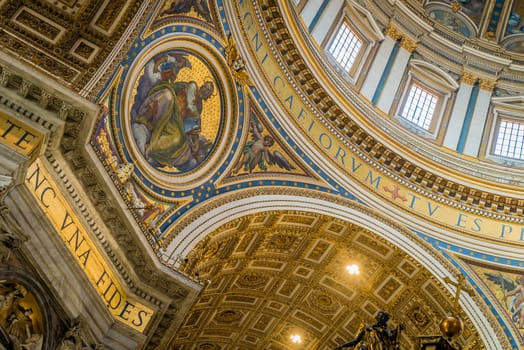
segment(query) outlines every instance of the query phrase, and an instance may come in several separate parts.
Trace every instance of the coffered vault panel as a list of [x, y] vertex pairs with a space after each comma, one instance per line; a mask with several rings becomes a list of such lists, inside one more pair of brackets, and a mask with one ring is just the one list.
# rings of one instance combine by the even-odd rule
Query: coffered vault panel
[[56, 79], [78, 91], [83, 88], [96, 71], [100, 68], [121, 37], [142, 4], [142, 1], [113, 0], [71, 0], [53, 1], [49, 0], [27, 1], [7, 0], [0, 2], [0, 36], [3, 50], [7, 50], [24, 61], [46, 71]]
[[[300, 349], [330, 349], [354, 337], [361, 321], [371, 323], [377, 310], [384, 309], [393, 315], [393, 322], [402, 323], [406, 328], [402, 337], [403, 348], [415, 349], [416, 336], [438, 334], [437, 325], [451, 307], [449, 292], [417, 261], [395, 246], [360, 226], [317, 214], [290, 211], [286, 212], [267, 212], [248, 216], [229, 222], [208, 235], [187, 257], [187, 261], [181, 267], [186, 273], [199, 276], [207, 284], [172, 342], [172, 349], [294, 349], [289, 338], [291, 334], [300, 334], [304, 342]], [[479, 338], [467, 320], [468, 325], [463, 333], [464, 339], [472, 343]], [[345, 271], [348, 264], [358, 264], [361, 272], [359, 276], [351, 276]]]

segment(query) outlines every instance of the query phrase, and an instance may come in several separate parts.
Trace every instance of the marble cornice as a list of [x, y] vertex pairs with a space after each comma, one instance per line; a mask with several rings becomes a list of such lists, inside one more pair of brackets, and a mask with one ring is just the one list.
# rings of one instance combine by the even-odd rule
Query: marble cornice
[[[460, 72], [464, 66], [464, 61], [461, 54], [457, 54], [457, 51], [445, 45], [442, 41], [437, 39], [432, 36], [424, 36], [417, 46], [416, 52], [426, 59], [428, 59], [436, 63], [441, 67], [443, 67], [452, 72]], [[438, 54], [434, 53], [438, 51]]]
[[[85, 144], [92, 125], [98, 115], [98, 107], [82, 99], [71, 98], [65, 91], [45, 85], [37, 76], [32, 78], [16, 67], [12, 67], [0, 61], [1, 76], [0, 91], [0, 103], [18, 118], [31, 120], [49, 131], [44, 156], [51, 166], [55, 181], [61, 182], [60, 187], [67, 189], [68, 197], [83, 215], [86, 225], [93, 234], [130, 292], [155, 306], [158, 310], [156, 316], [158, 325], [151, 334], [149, 344], [160, 344], [166, 341], [166, 334], [177, 327], [181, 321], [179, 313], [180, 309], [185, 307], [186, 300], [192, 300], [196, 294], [193, 290], [198, 284], [191, 287], [166, 274], [155, 264], [154, 257], [148, 255], [139, 239], [130, 234], [125, 223], [127, 219], [114, 210], [114, 199], [110, 190], [104, 187], [103, 179], [92, 170], [96, 168], [85, 150]], [[117, 250], [111, 242], [119, 244]], [[116, 251], [120, 249], [123, 255]]]
[[[371, 159], [382, 167], [409, 184], [420, 193], [426, 193], [458, 208], [511, 222], [515, 220], [515, 216], [521, 215], [524, 209], [524, 201], [521, 197], [502, 194], [494, 188], [505, 185], [494, 180], [489, 180], [472, 174], [471, 167], [483, 167], [483, 165], [469, 164], [469, 171], [466, 162], [459, 171], [466, 171], [473, 183], [481, 183], [481, 187], [458, 182], [450, 176], [442, 175], [426, 163], [422, 166], [405, 157], [370, 134], [348, 115], [342, 111], [338, 101], [334, 99], [325, 91], [312, 70], [305, 63], [299, 50], [293, 41], [288, 38], [294, 37], [285, 25], [286, 21], [281, 15], [285, 12], [279, 10], [279, 3], [273, 0], [267, 0], [260, 6], [267, 28], [272, 34], [271, 38], [274, 46], [290, 76], [297, 82], [296, 86], [300, 94], [307, 97], [310, 103], [339, 134], [344, 137], [347, 143], [362, 152], [365, 158]], [[450, 155], [444, 163], [459, 165], [454, 156]], [[495, 167], [487, 163], [486, 173], [490, 171], [497, 175]], [[481, 188], [493, 188], [492, 192]], [[517, 191], [510, 187], [508, 192]]]

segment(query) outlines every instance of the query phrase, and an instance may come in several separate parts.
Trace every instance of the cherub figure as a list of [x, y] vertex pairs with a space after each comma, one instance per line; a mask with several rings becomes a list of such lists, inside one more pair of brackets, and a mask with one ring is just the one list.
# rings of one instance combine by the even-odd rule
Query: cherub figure
[[81, 337], [81, 333], [80, 324], [75, 324], [69, 329], [67, 331], [58, 348], [58, 350], [79, 350], [83, 347], [83, 342]]
[[251, 115], [250, 122], [251, 140], [247, 142], [243, 149], [243, 155], [233, 170], [234, 175], [242, 169], [251, 173], [252, 173], [256, 166], [263, 171], [267, 171], [266, 161], [269, 165], [277, 164], [280, 168], [287, 170], [292, 170], [296, 168], [293, 165], [289, 163], [279, 151], [275, 151], [271, 152], [270, 149], [274, 144], [274, 139], [268, 135], [263, 136], [262, 134], [263, 128], [254, 115]]
[[4, 281], [0, 281], [0, 325], [6, 329], [9, 327], [9, 319], [10, 315], [14, 313], [18, 310], [20, 301], [25, 298], [27, 292], [26, 288], [22, 285], [17, 283], [10, 282]]

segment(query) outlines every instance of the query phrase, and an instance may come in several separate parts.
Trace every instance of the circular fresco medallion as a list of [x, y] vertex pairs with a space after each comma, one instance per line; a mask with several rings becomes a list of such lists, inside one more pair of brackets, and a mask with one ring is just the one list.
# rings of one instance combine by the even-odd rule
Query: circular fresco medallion
[[164, 38], [143, 48], [134, 60], [126, 76], [120, 107], [121, 109], [120, 122], [124, 138], [127, 162], [132, 163], [140, 173], [139, 178], [144, 177], [166, 189], [171, 184], [193, 186], [214, 174], [213, 168], [225, 156], [224, 148], [230, 147], [230, 139], [225, 137], [232, 130], [232, 117], [236, 103], [230, 99], [235, 95], [231, 91], [232, 84], [221, 54], [214, 48], [203, 43], [185, 38]]
[[206, 63], [188, 50], [169, 50], [155, 55], [145, 63], [135, 83], [134, 93], [131, 97], [130, 123], [133, 140], [140, 154], [152, 168], [169, 173], [175, 173], [191, 171], [205, 161], [213, 146], [220, 126], [220, 100], [217, 90], [216, 78]]

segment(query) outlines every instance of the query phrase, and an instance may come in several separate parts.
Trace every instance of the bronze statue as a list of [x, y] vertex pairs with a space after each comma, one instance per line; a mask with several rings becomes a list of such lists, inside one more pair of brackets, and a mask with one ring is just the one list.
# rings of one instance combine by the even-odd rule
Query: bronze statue
[[387, 323], [390, 317], [388, 313], [381, 310], [376, 314], [376, 323], [372, 325], [366, 325], [362, 324], [358, 331], [357, 337], [353, 340], [339, 346], [334, 350], [340, 350], [346, 348], [357, 350], [396, 350], [400, 349], [400, 342], [399, 340], [400, 332], [403, 328], [401, 324], [395, 329], [388, 327]]

